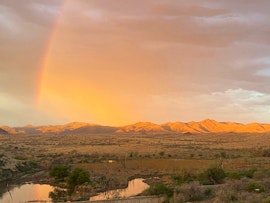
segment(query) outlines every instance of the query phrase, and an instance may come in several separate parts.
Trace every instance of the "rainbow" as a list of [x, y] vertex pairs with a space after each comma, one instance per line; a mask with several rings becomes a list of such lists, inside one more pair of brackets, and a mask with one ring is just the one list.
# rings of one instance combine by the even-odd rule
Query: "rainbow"
[[[122, 102], [120, 98], [109, 89], [103, 88], [102, 84], [95, 84], [95, 81], [88, 80], [87, 76], [81, 73], [72, 66], [73, 62], [76, 62], [76, 54], [74, 57], [70, 57], [65, 53], [66, 49], [72, 48], [72, 41], [68, 41], [74, 36], [77, 40], [79, 36], [73, 35], [75, 33], [65, 33], [70, 30], [64, 30], [68, 27], [61, 26], [63, 21], [69, 16], [69, 8], [72, 9], [74, 5], [71, 5], [73, 1], [63, 0], [59, 8], [59, 12], [51, 28], [44, 51], [42, 59], [40, 62], [36, 93], [35, 107], [40, 112], [54, 120], [81, 121], [89, 122], [102, 123], [107, 125], [118, 124], [119, 121], [123, 121], [130, 120], [129, 107], [129, 103]], [[76, 50], [76, 44], [74, 44], [74, 49], [71, 50]], [[125, 114], [119, 114], [119, 112], [125, 112]], [[85, 63], [81, 70], [86, 67]]]
[[49, 59], [52, 48], [53, 42], [58, 29], [59, 23], [64, 13], [65, 8], [67, 4], [68, 0], [62, 0], [62, 1], [59, 7], [58, 13], [52, 26], [51, 31], [49, 34], [47, 42], [45, 45], [45, 50], [41, 59], [40, 65], [39, 66], [39, 70], [40, 68], [38, 75], [36, 93], [36, 99], [35, 103], [38, 107], [41, 101], [42, 91], [44, 80], [44, 79], [46, 76], [46, 69], [48, 65], [47, 63]]

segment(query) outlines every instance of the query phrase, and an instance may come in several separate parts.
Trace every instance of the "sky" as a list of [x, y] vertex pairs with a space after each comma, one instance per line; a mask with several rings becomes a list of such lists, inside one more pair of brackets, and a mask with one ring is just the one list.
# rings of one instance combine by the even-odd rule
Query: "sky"
[[154, 123], [199, 121], [208, 118], [220, 121], [231, 121], [243, 123], [257, 122], [270, 124], [270, 23], [270, 0], [218, 0], [85, 0], [0, 0], [0, 125], [12, 126], [62, 124], [74, 121], [119, 126], [141, 121], [149, 121]]

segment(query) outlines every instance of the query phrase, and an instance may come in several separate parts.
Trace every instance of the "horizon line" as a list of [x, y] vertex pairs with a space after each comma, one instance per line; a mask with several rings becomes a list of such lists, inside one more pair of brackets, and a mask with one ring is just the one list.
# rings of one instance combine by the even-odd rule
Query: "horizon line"
[[36, 124], [38, 125], [31, 124], [27, 124], [19, 126], [13, 126], [5, 125], [1, 125], [0, 128], [3, 127], [17, 128], [24, 127], [34, 127], [53, 126], [63, 126], [65, 125], [78, 123], [79, 124], [83, 124], [97, 126], [117, 127], [121, 127], [125, 126], [134, 125], [140, 123], [149, 123], [157, 125], [161, 125], [169, 123], [192, 123], [190, 122], [200, 123], [204, 121], [211, 121], [219, 123], [233, 123], [246, 125], [251, 124], [270, 124], [270, 121], [269, 123], [263, 122], [255, 122], [257, 121], [250, 122], [244, 123], [246, 122], [228, 121], [218, 121], [214, 119], [206, 118], [205, 119], [197, 121], [193, 120], [187, 121], [169, 121], [158, 123], [157, 123], [150, 121], [141, 121], [133, 122], [128, 124], [118, 125], [110, 125], [97, 123], [93, 123], [84, 121], [73, 121], [60, 124]]

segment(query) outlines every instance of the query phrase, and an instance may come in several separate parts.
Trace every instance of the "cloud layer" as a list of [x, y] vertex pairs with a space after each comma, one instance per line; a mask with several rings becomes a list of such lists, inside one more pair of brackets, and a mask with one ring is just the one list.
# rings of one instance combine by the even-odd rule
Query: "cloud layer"
[[[155, 122], [201, 120], [208, 117], [221, 121], [228, 120], [240, 122], [270, 122], [268, 117], [270, 104], [270, 59], [269, 55], [270, 51], [269, 1], [263, 0], [259, 3], [249, 0], [244, 1], [212, 0], [197, 1], [171, 0], [121, 0], [116, 2], [106, 0], [57, 0], [49, 1], [43, 0], [11, 1], [5, 0], [0, 2], [0, 29], [6, 31], [0, 33], [0, 57], [1, 61], [0, 72], [0, 91], [1, 115], [0, 124], [19, 125], [30, 123], [39, 124], [54, 122], [65, 122], [73, 119], [91, 122], [103, 122], [107, 124], [122, 124], [142, 120]], [[49, 56], [46, 69], [48, 73], [47, 81], [50, 85], [43, 84], [43, 99], [50, 101], [48, 105], [35, 106], [35, 99], [39, 89], [39, 77], [43, 59], [45, 54]], [[102, 100], [107, 112], [99, 113], [95, 110], [91, 116], [91, 110], [77, 107], [78, 97], [88, 102], [98, 98]], [[52, 104], [67, 101], [65, 108], [70, 108], [64, 113], [55, 113], [59, 106]], [[75, 96], [75, 83], [83, 87], [83, 93]], [[17, 118], [20, 112], [24, 113], [28, 109], [29, 119]], [[106, 120], [105, 117], [116, 112], [124, 116], [114, 117]], [[50, 53], [45, 52], [51, 39]], [[52, 93], [57, 94], [57, 102], [51, 97]], [[87, 110], [87, 115], [79, 113]], [[100, 102], [91, 102], [94, 106]], [[112, 104], [109, 109], [108, 99]], [[51, 38], [53, 28], [55, 33]], [[45, 114], [47, 119], [42, 119]]]

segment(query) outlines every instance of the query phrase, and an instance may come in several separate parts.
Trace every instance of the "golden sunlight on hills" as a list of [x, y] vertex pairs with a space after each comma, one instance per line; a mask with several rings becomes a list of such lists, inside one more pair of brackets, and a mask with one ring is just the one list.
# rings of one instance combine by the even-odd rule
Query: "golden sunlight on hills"
[[80, 122], [76, 122], [70, 123], [63, 125], [36, 126], [31, 126], [17, 127], [13, 128], [6, 126], [0, 127], [11, 134], [40, 134], [44, 133], [51, 134], [49, 133], [58, 134], [88, 134], [99, 133], [134, 134], [177, 134], [190, 133], [194, 134], [205, 133], [263, 133], [270, 132], [270, 124], [264, 124], [256, 123], [244, 124], [232, 122], [218, 122], [214, 120], [207, 119], [199, 122], [194, 122], [194, 121], [185, 123], [183, 122], [170, 122], [162, 124], [157, 124], [149, 122], [139, 122], [134, 124], [117, 127], [99, 125]]
[[199, 122], [194, 122], [194, 121], [186, 123], [182, 122], [172, 122], [159, 125], [147, 122], [143, 123], [138, 123], [131, 125], [126, 126], [121, 128], [119, 132], [129, 132], [160, 133], [185, 133], [189, 132], [190, 133], [220, 133], [224, 132], [227, 133], [232, 132], [241, 133], [239, 132], [257, 133], [270, 132], [270, 124], [265, 124], [253, 123], [245, 125], [245, 124], [230, 122], [218, 122], [214, 120], [207, 119]]

